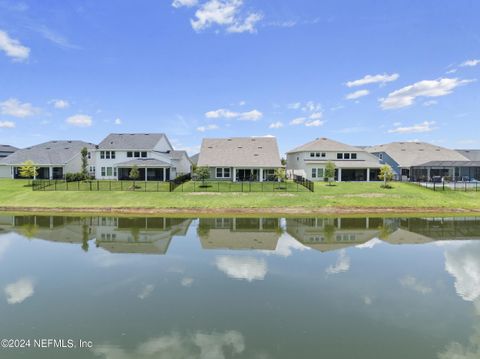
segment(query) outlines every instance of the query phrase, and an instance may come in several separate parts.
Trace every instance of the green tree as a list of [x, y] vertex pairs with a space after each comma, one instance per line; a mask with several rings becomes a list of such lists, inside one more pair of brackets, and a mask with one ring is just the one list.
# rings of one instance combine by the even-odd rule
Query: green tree
[[28, 160], [24, 162], [23, 162], [19, 170], [19, 176], [23, 178], [34, 179], [38, 176], [38, 171], [36, 166], [33, 161], [29, 160]]
[[275, 176], [279, 181], [284, 182], [286, 179], [286, 173], [284, 168], [277, 168], [275, 171]]
[[210, 177], [210, 172], [208, 167], [197, 167], [195, 171], [195, 173], [196, 177], [202, 181], [202, 186], [205, 186], [205, 181], [209, 179]]
[[383, 165], [380, 169], [379, 179], [383, 180], [383, 188], [390, 188], [390, 186], [388, 184], [388, 182], [393, 180], [393, 173], [392, 168], [388, 165]]
[[88, 178], [88, 149], [85, 147], [84, 146], [81, 150], [81, 173], [83, 177], [84, 180]]
[[283, 158], [282, 156], [281, 161], [282, 166], [286, 166], [287, 162], [285, 158]]
[[334, 163], [332, 161], [328, 161], [325, 166], [325, 172], [324, 174], [325, 176], [328, 180], [328, 184], [331, 185], [331, 181], [334, 179], [335, 175], [335, 171], [336, 167]]
[[129, 178], [133, 181], [133, 185], [132, 189], [135, 190], [136, 186], [136, 185], [135, 181], [138, 180], [138, 179], [140, 175], [138, 168], [135, 164], [130, 171], [129, 174]]

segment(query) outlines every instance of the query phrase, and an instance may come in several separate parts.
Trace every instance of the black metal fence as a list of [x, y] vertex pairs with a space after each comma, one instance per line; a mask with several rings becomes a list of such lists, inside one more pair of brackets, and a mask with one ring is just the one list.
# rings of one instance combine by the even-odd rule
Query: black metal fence
[[297, 175], [295, 175], [293, 179], [294, 182], [299, 184], [303, 186], [309, 190], [309, 191], [314, 192], [314, 186], [315, 188], [314, 182], [311, 181], [301, 176]]
[[169, 182], [169, 188], [170, 192], [176, 191], [175, 190], [176, 188], [182, 185], [186, 182], [191, 180], [191, 174], [185, 174], [185, 175], [178, 177], [175, 179]]
[[212, 181], [207, 180], [203, 181], [188, 181], [183, 183], [175, 188], [176, 192], [221, 192], [225, 193], [232, 192], [306, 192], [309, 190], [299, 183], [296, 183], [292, 181], [285, 181], [281, 182], [275, 181], [266, 181], [262, 182], [254, 181], [238, 181], [234, 182], [230, 181]]
[[135, 181], [93, 180], [78, 181], [68, 182], [64, 180], [32, 180], [32, 187], [33, 191], [127, 191], [150, 192], [170, 192], [170, 186], [169, 182], [155, 181]]
[[480, 188], [480, 182], [470, 182], [466, 181], [458, 182], [457, 181], [451, 182], [445, 182], [447, 181], [439, 182], [428, 182], [416, 181], [415, 184], [425, 188], [430, 189], [434, 191], [443, 191], [447, 190], [458, 191], [462, 191], [466, 192], [471, 191], [478, 192]]

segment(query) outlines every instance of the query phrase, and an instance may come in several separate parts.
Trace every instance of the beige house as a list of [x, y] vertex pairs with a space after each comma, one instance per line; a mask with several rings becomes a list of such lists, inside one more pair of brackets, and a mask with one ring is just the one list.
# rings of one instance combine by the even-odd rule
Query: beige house
[[378, 158], [361, 148], [349, 145], [326, 138], [318, 138], [314, 140], [287, 152], [287, 164], [286, 168], [288, 177], [301, 176], [312, 181], [325, 181], [325, 167], [328, 162], [334, 162], [336, 169], [335, 180], [340, 181], [370, 181], [377, 180], [381, 164]]
[[272, 137], [240, 137], [236, 138], [209, 138], [203, 139], [197, 165], [199, 167], [208, 167], [210, 170], [210, 179], [218, 180], [239, 181], [271, 181], [275, 180], [275, 170], [282, 167], [276, 138]]

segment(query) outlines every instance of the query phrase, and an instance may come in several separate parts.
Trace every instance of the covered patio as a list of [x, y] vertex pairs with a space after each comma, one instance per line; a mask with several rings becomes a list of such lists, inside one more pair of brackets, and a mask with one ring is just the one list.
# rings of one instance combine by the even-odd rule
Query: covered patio
[[117, 165], [118, 171], [118, 180], [131, 180], [130, 175], [131, 170], [135, 165], [138, 169], [139, 175], [138, 181], [169, 181], [171, 176], [171, 171], [170, 164], [160, 160], [147, 158], [137, 159], [121, 163]]
[[418, 166], [412, 167], [411, 171], [412, 175], [410, 179], [412, 181], [431, 181], [433, 177], [439, 177], [454, 181], [470, 181], [475, 180], [480, 181], [480, 161], [431, 161]]
[[[63, 167], [61, 166], [37, 166], [37, 173], [36, 179], [63, 179], [64, 175]], [[13, 174], [13, 179], [17, 179], [21, 178], [20, 173], [21, 166], [16, 166], [18, 167], [14, 167]]]
[[267, 181], [276, 181], [277, 179], [275, 175], [275, 168], [233, 168], [233, 182], [252, 181], [262, 182]]

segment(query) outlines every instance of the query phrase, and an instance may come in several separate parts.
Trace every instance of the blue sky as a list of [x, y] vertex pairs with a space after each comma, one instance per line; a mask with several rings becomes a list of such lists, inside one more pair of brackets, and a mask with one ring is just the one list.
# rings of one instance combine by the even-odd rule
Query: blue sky
[[176, 146], [195, 153], [204, 137], [254, 136], [277, 135], [282, 152], [318, 137], [328, 137], [356, 145], [370, 145], [394, 141], [422, 140], [453, 148], [479, 148], [480, 80], [480, 2], [463, 0], [387, 1], [252, 0], [32, 1], [19, 2], [0, 0], [0, 142], [22, 147], [53, 139], [77, 139], [98, 142], [110, 132], [165, 132]]

